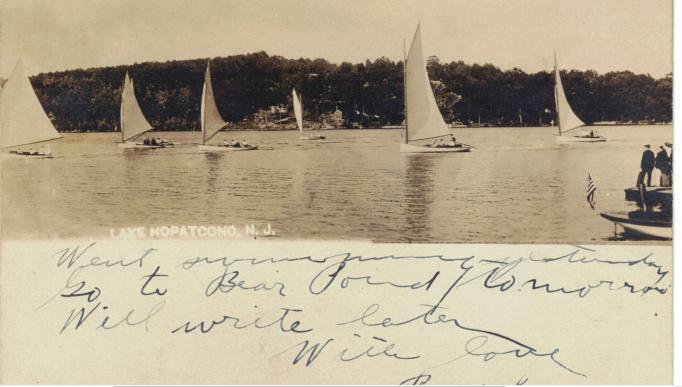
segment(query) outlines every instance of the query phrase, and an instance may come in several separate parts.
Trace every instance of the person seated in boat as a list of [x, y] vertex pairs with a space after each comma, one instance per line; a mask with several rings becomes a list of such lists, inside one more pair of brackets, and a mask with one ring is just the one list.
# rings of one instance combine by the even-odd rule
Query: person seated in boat
[[595, 137], [594, 134], [594, 130], [590, 130], [589, 135], [590, 138], [594, 138]]
[[456, 139], [454, 136], [454, 135], [451, 134], [447, 145], [450, 147], [455, 147], [457, 146]]
[[147, 137], [146, 136], [143, 140], [143, 145], [151, 145], [150, 139]]
[[241, 146], [246, 148], [250, 147], [250, 143], [249, 145], [245, 139], [243, 140], [242, 141]]
[[236, 147], [236, 143], [235, 143], [234, 139], [231, 139], [229, 143], [229, 146], [232, 147]]
[[151, 138], [149, 145], [155, 146], [158, 145], [157, 140], [155, 138]]

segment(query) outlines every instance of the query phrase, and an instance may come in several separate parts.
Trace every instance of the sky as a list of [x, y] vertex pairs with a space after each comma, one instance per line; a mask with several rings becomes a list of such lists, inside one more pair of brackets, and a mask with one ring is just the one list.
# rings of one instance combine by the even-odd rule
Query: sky
[[595, 70], [600, 73], [625, 70], [661, 77], [672, 71], [672, 0], [219, 0], [0, 0], [0, 76], [6, 79], [20, 55], [29, 74], [70, 69], [130, 64], [148, 61], [163, 61], [225, 56], [261, 51], [290, 58], [323, 58], [336, 63], [347, 61], [355, 63], [384, 56], [394, 60], [403, 59], [403, 40], [410, 41], [417, 24], [421, 22], [424, 54], [438, 56], [442, 62], [461, 60], [467, 63], [490, 63], [505, 70], [516, 67], [528, 72], [552, 69], [555, 48], [561, 69]]

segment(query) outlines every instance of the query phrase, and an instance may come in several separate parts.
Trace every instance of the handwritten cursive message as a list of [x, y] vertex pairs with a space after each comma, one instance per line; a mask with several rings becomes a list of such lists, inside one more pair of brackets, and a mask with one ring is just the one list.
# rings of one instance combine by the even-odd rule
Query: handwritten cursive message
[[[495, 384], [667, 382], [671, 379], [670, 319], [671, 313], [671, 254], [666, 247], [544, 246], [410, 246], [339, 243], [229, 242], [88, 241], [35, 244], [13, 243], [3, 247], [2, 322], [3, 362], [11, 349], [21, 348], [25, 364], [9, 360], [2, 381], [15, 382], [98, 383], [267, 383]], [[58, 360], [65, 364], [58, 373], [37, 372], [32, 367]]]

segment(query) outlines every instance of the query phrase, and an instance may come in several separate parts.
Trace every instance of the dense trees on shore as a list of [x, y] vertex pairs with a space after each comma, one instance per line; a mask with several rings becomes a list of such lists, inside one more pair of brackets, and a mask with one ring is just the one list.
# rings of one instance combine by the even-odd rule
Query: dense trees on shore
[[[362, 126], [399, 125], [403, 119], [403, 84], [402, 63], [383, 58], [356, 64], [347, 63], [333, 64], [323, 59], [289, 59], [260, 52], [251, 54], [211, 59], [213, 85], [218, 106], [224, 118], [230, 122], [248, 125], [248, 119], [259, 110], [275, 105], [291, 106], [291, 90], [294, 86], [302, 94], [306, 114], [313, 119], [318, 115], [340, 109], [348, 125], [356, 123]], [[120, 97], [124, 74], [127, 70], [133, 79], [137, 96], [143, 111], [155, 128], [170, 130], [191, 130], [199, 127], [199, 109], [206, 59], [184, 61], [150, 62], [126, 66], [74, 70], [39, 74], [31, 79], [39, 99], [60, 131], [113, 131], [118, 124]], [[526, 73], [518, 69], [503, 71], [492, 65], [471, 65], [461, 62], [441, 63], [435, 56], [428, 59], [428, 69], [440, 107], [447, 121], [482, 122], [498, 125], [537, 125], [553, 119], [553, 76], [551, 72]], [[592, 71], [572, 71], [561, 72], [567, 97], [578, 115], [586, 122], [603, 121], [670, 121], [672, 117], [672, 75], [659, 79], [626, 71], [598, 74]]]

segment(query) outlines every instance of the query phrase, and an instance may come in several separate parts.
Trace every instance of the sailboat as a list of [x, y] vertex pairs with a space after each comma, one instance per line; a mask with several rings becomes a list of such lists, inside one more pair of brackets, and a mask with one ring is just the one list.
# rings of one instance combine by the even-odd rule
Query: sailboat
[[405, 143], [401, 144], [400, 151], [404, 153], [440, 153], [469, 152], [472, 146], [456, 142], [454, 137], [444, 120], [437, 105], [433, 91], [431, 87], [422, 50], [421, 29], [418, 25], [408, 53], [404, 60], [404, 84], [405, 106]]
[[301, 98], [297, 93], [294, 87], [292, 91], [292, 96], [294, 112], [297, 123], [299, 129], [300, 135], [299, 140], [322, 140], [326, 138], [325, 136], [318, 134], [311, 134], [305, 135], [303, 129], [303, 114]]
[[258, 148], [257, 146], [234, 143], [225, 143], [221, 145], [208, 145], [207, 142], [224, 128], [227, 123], [222, 118], [218, 110], [215, 100], [212, 86], [210, 70], [210, 61], [206, 67], [205, 80], [202, 92], [201, 109], [201, 120], [202, 142], [198, 148], [204, 151], [239, 151], [254, 150]]
[[583, 134], [571, 136], [564, 135], [568, 132], [585, 126], [585, 123], [574, 113], [567, 100], [562, 84], [560, 73], [558, 66], [555, 51], [554, 55], [555, 73], [555, 100], [557, 117], [558, 133], [557, 140], [564, 142], [602, 142], [607, 141], [605, 137], [599, 135], [596, 131], [592, 130], [589, 131], [583, 130]]
[[24, 71], [22, 60], [19, 59], [0, 93], [0, 148], [4, 150], [10, 155], [28, 158], [51, 158], [52, 156], [49, 145], [44, 146], [38, 151], [21, 149], [20, 146], [45, 142], [63, 137], [56, 130], [41, 105]]
[[120, 121], [121, 141], [118, 146], [125, 148], [163, 148], [167, 146], [172, 145], [164, 140], [159, 141], [155, 139], [151, 140], [146, 139], [142, 142], [133, 142], [134, 139], [153, 129], [142, 112], [134, 92], [133, 82], [126, 71], [124, 82], [121, 101], [120, 116]]

